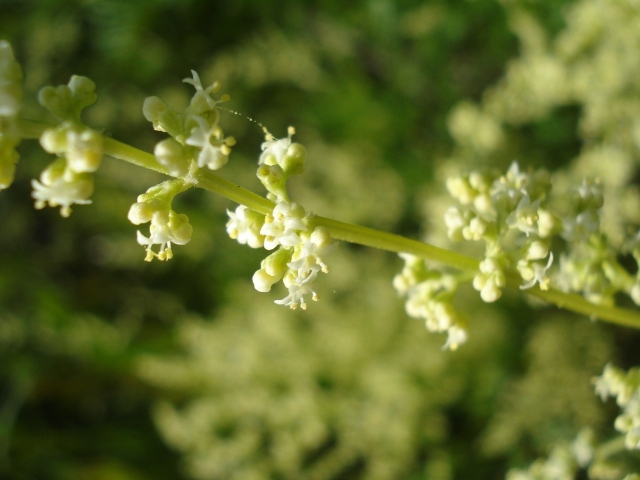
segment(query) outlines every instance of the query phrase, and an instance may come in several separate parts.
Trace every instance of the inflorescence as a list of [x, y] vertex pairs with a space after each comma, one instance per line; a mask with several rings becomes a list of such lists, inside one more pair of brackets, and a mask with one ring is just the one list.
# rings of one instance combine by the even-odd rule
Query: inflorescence
[[[468, 257], [453, 264], [463, 271], [453, 271], [434, 265], [443, 254], [459, 255], [435, 246], [428, 261], [419, 256], [401, 253], [406, 265], [394, 279], [394, 286], [406, 299], [407, 314], [424, 320], [429, 331], [448, 333], [444, 349], [455, 349], [467, 340], [467, 318], [454, 307], [458, 286], [469, 282], [486, 303], [498, 300], [507, 284], [525, 290], [581, 293], [588, 301], [587, 306], [614, 306], [614, 295], [626, 292], [635, 303], [640, 305], [640, 268], [632, 275], [618, 261], [617, 253], [600, 230], [600, 210], [604, 203], [600, 181], [587, 178], [565, 192], [553, 192], [551, 175], [543, 170], [523, 171], [515, 161], [505, 174], [494, 171], [476, 171], [448, 179], [446, 186], [456, 203], [445, 212], [444, 219], [451, 242], [479, 242], [485, 246], [481, 261]], [[336, 248], [336, 237], [359, 242], [341, 234], [359, 229], [360, 237], [377, 240], [370, 244], [402, 253], [403, 243], [384, 246], [389, 234], [342, 223], [346, 230], [335, 227], [340, 222], [324, 223], [288, 197], [287, 179], [304, 171], [306, 152], [303, 146], [292, 141], [295, 131], [291, 126], [286, 137], [277, 139], [263, 127], [265, 137], [258, 163], [257, 176], [267, 191], [265, 199], [245, 190], [234, 198], [240, 205], [228, 214], [227, 231], [230, 237], [253, 248], [263, 248], [270, 252], [252, 278], [256, 290], [267, 293], [280, 280], [289, 293], [275, 303], [305, 310], [308, 298], [318, 300], [314, 285], [319, 273], [329, 271], [324, 259]], [[129, 147], [127, 159], [174, 177], [148, 189], [131, 207], [127, 216], [134, 225], [149, 223], [149, 234], [137, 232], [137, 242], [147, 250], [145, 260], [170, 260], [173, 255], [172, 246], [188, 244], [194, 232], [187, 216], [172, 209], [174, 197], [197, 185], [204, 187], [203, 178], [227, 182], [211, 172], [226, 166], [236, 139], [223, 133], [219, 105], [229, 100], [229, 95], [217, 95], [221, 85], [217, 82], [205, 87], [196, 71], [184, 81], [196, 90], [184, 111], [177, 112], [156, 96], [144, 101], [143, 114], [155, 129], [169, 136], [156, 144], [153, 156]], [[22, 73], [9, 44], [3, 40], [0, 44], [0, 187], [7, 188], [12, 182], [18, 157], [16, 148], [24, 137], [38, 137], [44, 150], [58, 156], [32, 184], [36, 208], [60, 207], [61, 216], [69, 217], [73, 205], [88, 204], [94, 187], [93, 174], [115, 142], [82, 123], [82, 111], [96, 101], [95, 84], [86, 77], [73, 76], [67, 85], [43, 87], [38, 102], [52, 114], [53, 123], [36, 125], [20, 119], [22, 100]], [[627, 250], [640, 266], [640, 234], [627, 242]]]
[[[592, 304], [614, 306], [614, 295], [620, 292], [627, 294], [640, 306], [640, 273], [632, 275], [619, 263], [615, 251], [600, 228], [600, 210], [603, 205], [602, 184], [596, 179], [586, 178], [564, 192], [553, 192], [551, 176], [543, 170], [525, 172], [514, 161], [504, 175], [494, 171], [474, 171], [466, 175], [448, 178], [446, 187], [456, 203], [447, 210], [444, 216], [448, 237], [454, 242], [483, 242], [484, 255], [474, 276], [444, 271], [417, 257], [404, 254], [405, 268], [393, 281], [398, 292], [407, 296], [406, 311], [410, 316], [425, 319], [428, 330], [449, 332], [446, 348], [454, 348], [466, 339], [464, 318], [453, 307], [453, 297], [460, 283], [470, 282], [484, 302], [493, 302], [499, 299], [510, 278], [520, 279], [520, 290], [537, 288], [543, 291], [555, 288], [564, 292], [580, 293]], [[640, 235], [629, 240], [627, 248], [640, 266]]]

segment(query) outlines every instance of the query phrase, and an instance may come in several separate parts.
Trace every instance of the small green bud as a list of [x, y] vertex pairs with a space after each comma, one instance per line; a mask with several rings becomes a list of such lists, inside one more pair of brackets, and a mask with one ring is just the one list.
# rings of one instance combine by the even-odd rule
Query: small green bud
[[182, 145], [173, 138], [169, 138], [157, 143], [154, 149], [154, 153], [159, 163], [166, 168], [170, 175], [177, 177], [183, 177], [189, 172], [189, 163], [187, 159]]
[[291, 259], [292, 253], [291, 251], [281, 247], [275, 252], [266, 257], [261, 263], [262, 269], [271, 276], [276, 276], [280, 279], [286, 269], [287, 271], [287, 264]]
[[76, 172], [95, 172], [99, 167], [101, 162], [103, 151], [103, 137], [95, 131], [90, 129], [86, 129], [80, 132], [70, 130], [67, 135], [69, 145], [69, 149], [66, 155], [69, 167]]
[[95, 91], [96, 86], [94, 82], [87, 77], [74, 75], [69, 81], [68, 86], [72, 94], [74, 111], [78, 119], [82, 110], [96, 102], [97, 98]]
[[50, 86], [46, 86], [39, 91], [38, 100], [41, 105], [48, 110], [55, 116], [63, 120], [69, 120], [72, 115], [72, 110], [71, 106], [72, 102], [71, 90], [66, 86], [60, 86], [56, 87]]
[[179, 245], [183, 245], [189, 242], [192, 236], [193, 228], [189, 222], [188, 216], [185, 214], [179, 214], [173, 211], [170, 211], [168, 225], [172, 233], [172, 242]]
[[66, 169], [66, 159], [60, 158], [52, 163], [41, 173], [40, 177], [40, 181], [45, 185], [53, 185], [56, 181], [62, 177]]
[[128, 214], [128, 218], [131, 223], [135, 225], [139, 225], [151, 221], [151, 219], [155, 210], [152, 205], [148, 202], [137, 202], [130, 207]]
[[57, 154], [62, 153], [67, 150], [68, 146], [67, 141], [67, 128], [63, 126], [51, 128], [44, 131], [40, 137], [40, 144], [44, 150], [50, 153]]
[[281, 184], [283, 180], [284, 173], [281, 167], [277, 165], [261, 165], [257, 171], [257, 176], [266, 188], [271, 191], [273, 187]]
[[280, 163], [286, 177], [301, 174], [304, 172], [304, 168], [306, 157], [306, 150], [303, 145], [296, 143], [292, 143], [287, 150], [285, 155]]
[[86, 77], [77, 76], [73, 75], [67, 85], [61, 85], [57, 87], [49, 86], [45, 87], [40, 90], [38, 98], [41, 105], [46, 108], [55, 116], [62, 120], [76, 123], [80, 121], [80, 115], [83, 109], [95, 103], [97, 96], [95, 93], [95, 83]]
[[165, 104], [159, 97], [154, 96], [146, 98], [143, 104], [143, 113], [146, 119], [152, 123], [154, 130], [168, 133], [170, 135], [175, 138], [180, 142], [184, 142], [184, 135], [181, 118], [179, 114]]
[[263, 269], [258, 269], [254, 274], [252, 278], [253, 283], [256, 290], [263, 293], [266, 293], [270, 291], [273, 285], [279, 281], [282, 276], [278, 277], [270, 275]]

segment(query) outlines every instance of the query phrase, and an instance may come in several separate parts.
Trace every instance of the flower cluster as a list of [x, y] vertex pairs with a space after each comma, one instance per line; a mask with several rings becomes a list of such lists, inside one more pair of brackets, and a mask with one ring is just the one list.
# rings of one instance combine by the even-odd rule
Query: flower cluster
[[267, 132], [262, 148], [257, 175], [269, 193], [267, 197], [276, 203], [272, 212], [264, 215], [240, 205], [235, 212], [227, 211], [230, 219], [227, 225], [227, 231], [232, 239], [255, 248], [263, 248], [276, 251], [261, 261], [261, 267], [253, 276], [254, 287], [261, 292], [269, 292], [274, 284], [281, 280], [288, 290], [288, 296], [274, 303], [288, 306], [293, 309], [308, 307], [304, 297], [309, 294], [314, 301], [319, 298], [313, 287], [313, 283], [320, 272], [329, 272], [323, 259], [333, 251], [336, 245], [326, 229], [321, 227], [312, 228], [308, 225], [310, 217], [301, 205], [290, 201], [286, 189], [286, 181], [290, 176], [302, 173], [306, 156], [305, 147], [290, 140], [295, 131], [290, 127], [288, 136], [282, 139], [276, 139]]
[[[180, 245], [184, 245], [190, 241], [193, 230], [186, 215], [176, 213], [171, 207], [172, 200], [179, 193], [190, 187], [189, 183], [181, 179], [177, 179], [164, 182], [151, 188], [144, 194], [138, 196], [137, 202], [131, 206], [128, 215], [129, 220], [136, 225], [150, 222], [150, 234], [148, 238], [138, 230], [137, 234], [138, 243], [146, 247], [147, 254], [145, 260], [150, 261], [154, 258], [161, 260], [168, 260], [172, 258], [173, 254], [171, 247], [172, 243]], [[158, 253], [152, 250], [153, 245], [159, 245]]]
[[426, 328], [432, 332], [446, 332], [448, 337], [442, 349], [455, 350], [467, 340], [466, 323], [458, 312], [453, 307], [452, 300], [458, 285], [458, 281], [454, 275], [443, 273], [433, 269], [429, 269], [423, 259], [409, 254], [400, 254], [406, 263], [402, 272], [394, 277], [393, 284], [396, 290], [407, 297], [405, 308], [409, 316], [425, 320]]
[[22, 102], [22, 71], [19, 64], [15, 59], [10, 44], [5, 41], [0, 41], [0, 189], [8, 188], [13, 181], [15, 173], [15, 166], [19, 157], [16, 149], [21, 139], [17, 131], [18, 116]]
[[[217, 100], [211, 96], [220, 89], [220, 84], [216, 82], [205, 88], [196, 72], [192, 70], [192, 78], [185, 78], [183, 82], [193, 85], [196, 91], [184, 112], [179, 113], [168, 106], [158, 97], [150, 97], [145, 100], [143, 107], [143, 115], [152, 123], [155, 130], [168, 133], [170, 137], [157, 143], [154, 149], [155, 158], [168, 174], [177, 178], [152, 187], [144, 194], [140, 195], [129, 211], [129, 220], [136, 225], [150, 222], [150, 233], [148, 237], [137, 231], [137, 242], [146, 247], [147, 254], [145, 260], [150, 261], [155, 258], [166, 260], [173, 258], [172, 244], [184, 245], [191, 240], [192, 228], [186, 215], [176, 213], [171, 207], [171, 202], [175, 196], [191, 187], [195, 182], [194, 173], [201, 167], [216, 171], [225, 165], [235, 141], [233, 137], [225, 137], [219, 124], [220, 116], [217, 105], [230, 99], [228, 95], [223, 95]], [[158, 245], [157, 253], [152, 249], [154, 245]]]
[[194, 86], [196, 91], [184, 112], [178, 113], [157, 97], [150, 97], [145, 100], [143, 107], [143, 113], [146, 119], [152, 123], [155, 130], [168, 133], [172, 137], [159, 142], [153, 151], [158, 162], [164, 166], [169, 174], [176, 177], [185, 177], [191, 170], [194, 163], [198, 168], [221, 169], [227, 162], [235, 141], [234, 137], [225, 137], [219, 124], [220, 114], [217, 105], [229, 100], [229, 95], [223, 95], [216, 101], [211, 95], [220, 90], [220, 84], [216, 82], [204, 89], [198, 73], [192, 70], [192, 77], [183, 81]]
[[[448, 191], [458, 204], [449, 208], [444, 216], [449, 238], [454, 241], [484, 241], [485, 253], [472, 284], [486, 303], [498, 300], [507, 282], [508, 270], [516, 270], [522, 281], [520, 289], [537, 287], [546, 291], [553, 285], [564, 291], [581, 292], [592, 303], [612, 305], [615, 292], [626, 292], [638, 303], [640, 299], [640, 275], [635, 278], [617, 261], [616, 252], [600, 228], [601, 210], [604, 204], [602, 186], [597, 179], [584, 178], [581, 182], [560, 193], [553, 191], [549, 173], [542, 170], [523, 172], [514, 161], [505, 175], [488, 172], [473, 172], [465, 176], [449, 178], [447, 182]], [[640, 264], [640, 242], [633, 240], [628, 242], [628, 249]], [[562, 248], [564, 252], [555, 257], [551, 250], [552, 242], [555, 248]], [[559, 258], [559, 262], [554, 264], [554, 258]]]
[[261, 147], [263, 151], [259, 159], [259, 166], [257, 175], [269, 193], [268, 198], [275, 202], [288, 201], [288, 195], [286, 191], [286, 182], [289, 177], [303, 173], [306, 156], [306, 152], [303, 146], [297, 143], [292, 143], [292, 136], [295, 132], [294, 127], [289, 127], [287, 137], [280, 139], [276, 139], [269, 133], [265, 131], [266, 136], [266, 140]]
[[262, 217], [254, 212], [241, 206], [234, 212], [228, 212], [231, 219], [226, 226], [231, 237], [236, 239], [241, 243], [246, 243], [255, 248], [263, 247], [268, 250], [278, 249], [262, 261], [260, 269], [253, 276], [254, 287], [261, 292], [269, 292], [274, 284], [282, 280], [288, 291], [288, 296], [274, 303], [288, 306], [293, 309], [299, 307], [306, 309], [305, 295], [310, 295], [315, 302], [318, 298], [312, 284], [320, 272], [327, 273], [328, 268], [323, 259], [332, 252], [336, 245], [325, 228], [319, 227], [312, 229], [307, 226], [308, 216], [299, 204], [282, 202], [276, 205], [272, 213]]
[[44, 150], [60, 157], [42, 172], [39, 180], [32, 180], [33, 196], [36, 208], [43, 208], [47, 204], [52, 207], [61, 206], [60, 214], [67, 218], [71, 212], [71, 205], [92, 203], [89, 199], [93, 191], [93, 178], [91, 174], [99, 168], [103, 152], [103, 137], [97, 132], [83, 125], [80, 119], [82, 110], [96, 102], [95, 85], [89, 78], [74, 75], [67, 85], [45, 87], [40, 91], [39, 98], [41, 105], [48, 109], [60, 122], [57, 126], [46, 129], [40, 137], [40, 143]]
[[603, 401], [611, 397], [615, 397], [618, 405], [622, 408], [622, 412], [616, 419], [614, 425], [617, 430], [625, 435], [625, 445], [628, 450], [640, 450], [640, 367], [633, 368], [626, 372], [608, 363], [604, 369], [602, 375], [594, 380], [595, 390], [597, 394], [601, 397]]
[[450, 207], [444, 216], [449, 236], [453, 241], [468, 240], [485, 241], [485, 258], [480, 262], [479, 271], [473, 280], [473, 287], [479, 291], [484, 302], [492, 302], [500, 298], [502, 289], [506, 284], [505, 270], [512, 266], [516, 267], [524, 283], [519, 288], [526, 289], [538, 284], [541, 289], [549, 289], [548, 271], [553, 262], [553, 255], [550, 251], [551, 237], [554, 226], [554, 216], [544, 207], [551, 187], [549, 175], [543, 171], [527, 173], [521, 171], [518, 164], [514, 161], [505, 175], [474, 172], [466, 176], [447, 179], [447, 188], [452, 197], [458, 201], [459, 205]]

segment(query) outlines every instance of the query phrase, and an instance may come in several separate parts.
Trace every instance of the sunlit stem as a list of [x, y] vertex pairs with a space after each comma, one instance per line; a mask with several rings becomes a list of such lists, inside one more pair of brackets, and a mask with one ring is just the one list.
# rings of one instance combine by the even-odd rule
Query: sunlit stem
[[[408, 253], [463, 271], [477, 271], [479, 260], [459, 253], [405, 237], [315, 215], [309, 222], [311, 227], [321, 226], [327, 229], [334, 239], [398, 253]], [[624, 326], [640, 329], [640, 313], [627, 309], [593, 304], [579, 295], [567, 293], [552, 289], [545, 291], [536, 286], [522, 291], [562, 308], [586, 315], [592, 319], [597, 319]], [[213, 192], [263, 214], [271, 213], [275, 205], [273, 202], [223, 178], [212, 171], [201, 169], [193, 177], [194, 186]], [[105, 138], [104, 153], [115, 158], [164, 174], [168, 174], [166, 169], [157, 162], [154, 155], [109, 138]], [[23, 136], [30, 138], [39, 138], [42, 132], [52, 125], [31, 121], [23, 121], [20, 126]], [[518, 274], [512, 271], [507, 273], [507, 286], [517, 290], [523, 281]]]

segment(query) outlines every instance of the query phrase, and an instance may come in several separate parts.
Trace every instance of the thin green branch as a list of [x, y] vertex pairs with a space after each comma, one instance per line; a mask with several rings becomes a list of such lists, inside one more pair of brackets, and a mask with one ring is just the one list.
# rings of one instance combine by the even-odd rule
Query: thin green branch
[[[409, 253], [462, 271], [476, 271], [479, 263], [477, 259], [425, 243], [397, 235], [380, 231], [315, 215], [309, 222], [311, 226], [321, 226], [327, 229], [334, 239], [398, 253]], [[640, 329], [640, 313], [626, 309], [593, 304], [579, 295], [566, 293], [553, 289], [545, 291], [536, 286], [522, 291], [562, 308], [615, 324]], [[225, 179], [210, 170], [199, 170], [192, 179], [194, 186], [213, 192], [263, 214], [271, 213], [274, 206], [273, 202]], [[118, 159], [164, 174], [168, 174], [166, 169], [157, 162], [154, 155], [109, 138], [105, 138], [104, 153]], [[24, 136], [30, 138], [38, 138], [43, 131], [52, 125], [31, 121], [22, 121], [20, 127]], [[522, 279], [514, 272], [509, 272], [507, 285], [511, 288], [518, 290]]]
[[113, 139], [105, 137], [104, 146], [104, 153], [110, 156], [147, 169], [168, 175], [168, 171], [156, 159], [154, 155]]

